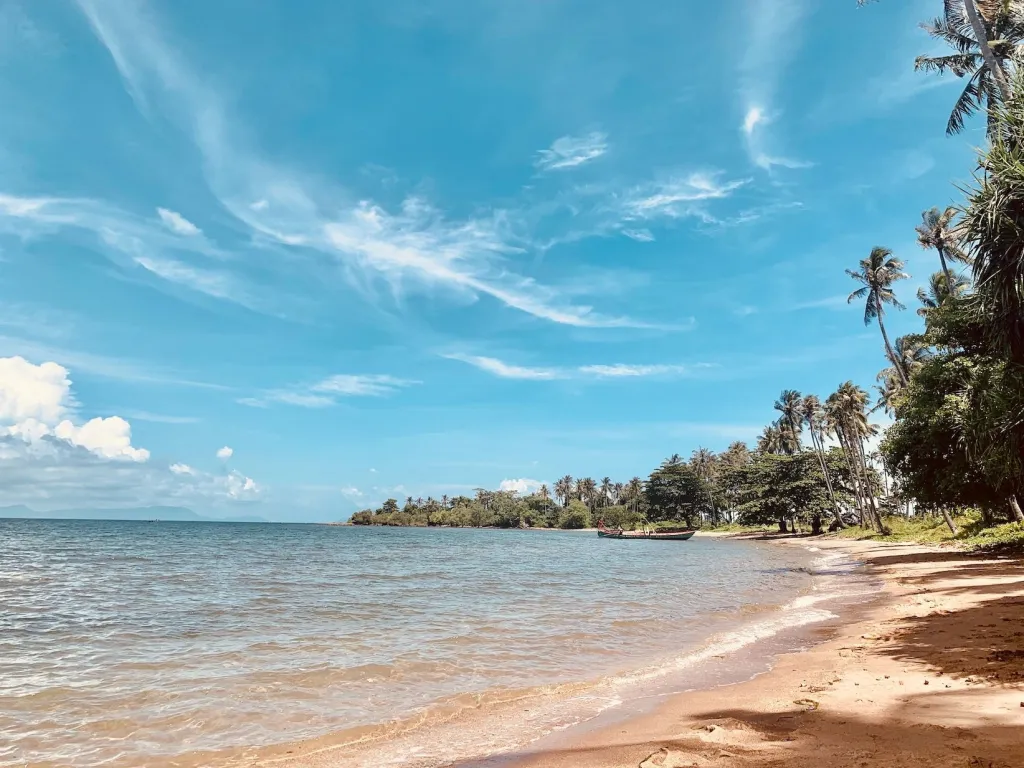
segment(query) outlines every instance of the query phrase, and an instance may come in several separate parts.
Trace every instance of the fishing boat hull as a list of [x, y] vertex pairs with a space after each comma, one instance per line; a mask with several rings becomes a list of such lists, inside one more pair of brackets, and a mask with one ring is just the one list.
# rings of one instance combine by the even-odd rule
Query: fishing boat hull
[[687, 540], [694, 536], [696, 531], [692, 530], [678, 531], [655, 532], [651, 531], [628, 531], [608, 529], [598, 529], [598, 536], [601, 538], [620, 539], [643, 539], [650, 540], [683, 541]]

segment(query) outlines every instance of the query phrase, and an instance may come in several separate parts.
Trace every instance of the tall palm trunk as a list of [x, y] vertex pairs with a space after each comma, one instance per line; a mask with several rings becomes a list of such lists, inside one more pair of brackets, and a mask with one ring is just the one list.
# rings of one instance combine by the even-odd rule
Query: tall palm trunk
[[903, 366], [903, 362], [897, 358], [889, 339], [882, 320], [883, 310], [880, 298], [876, 298], [876, 306], [878, 323], [889, 358], [898, 374], [904, 387], [909, 384], [909, 378]]
[[853, 485], [855, 505], [857, 509], [859, 519], [862, 526], [866, 526], [867, 522], [867, 516], [864, 509], [863, 499], [860, 487], [859, 474], [856, 470], [853, 455], [843, 427], [836, 425], [835, 431], [848, 466], [850, 473], [850, 478]]
[[875, 495], [870, 482], [870, 475], [868, 468], [864, 446], [862, 437], [858, 436], [856, 442], [856, 446], [860, 465], [863, 472], [864, 486], [867, 493], [867, 500], [870, 508], [873, 526], [877, 533], [885, 535], [886, 531], [880, 513], [878, 509]]
[[820, 465], [826, 485], [827, 491], [833, 506], [833, 511], [835, 522], [840, 529], [846, 527], [842, 519], [841, 511], [830, 478], [825, 460], [823, 445], [820, 444], [816, 431], [812, 426], [809, 431], [811, 435], [812, 443]]
[[947, 289], [947, 297], [952, 298], [954, 294], [953, 281], [947, 263], [945, 256], [943, 245], [937, 245], [936, 247], [940, 260], [941, 267], [944, 277]]
[[975, 5], [975, 0], [964, 0], [964, 8], [985, 63], [997, 85], [1003, 100], [1008, 101], [1011, 97], [1011, 91], [1005, 71], [995, 56], [990, 45], [987, 31]]

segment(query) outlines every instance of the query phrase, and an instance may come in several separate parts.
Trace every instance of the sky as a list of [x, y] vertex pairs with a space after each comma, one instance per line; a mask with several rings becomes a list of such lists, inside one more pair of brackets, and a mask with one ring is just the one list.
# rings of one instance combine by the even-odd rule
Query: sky
[[921, 210], [956, 203], [984, 134], [979, 120], [957, 138], [943, 135], [959, 81], [913, 72], [914, 56], [940, 50], [916, 25], [940, 12], [939, 0], [893, 0], [858, 9], [855, 0], [722, 0], [715, 2], [644, 0], [347, 0], [0, 0], [0, 502], [40, 509], [175, 504], [223, 517], [258, 514], [279, 521], [334, 521], [390, 497], [469, 494], [475, 487], [530, 489], [566, 474], [623, 480], [646, 475], [668, 455], [756, 439], [785, 387], [826, 396], [848, 378], [869, 389], [884, 361], [880, 335], [845, 298], [856, 287], [845, 273], [878, 244], [893, 249], [913, 276], [896, 289], [909, 310], [885, 316], [893, 337], [919, 328], [914, 292], [938, 265], [914, 240]]

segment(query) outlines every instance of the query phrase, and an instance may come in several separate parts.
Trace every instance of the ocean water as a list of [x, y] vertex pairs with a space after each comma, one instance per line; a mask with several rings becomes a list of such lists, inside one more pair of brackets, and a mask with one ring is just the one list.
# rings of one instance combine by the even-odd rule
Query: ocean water
[[815, 555], [799, 548], [701, 538], [685, 542], [603, 541], [593, 534], [566, 532], [357, 528], [306, 525], [0, 520], [0, 766], [231, 765], [252, 759], [262, 748], [314, 739], [339, 746], [350, 765], [432, 765], [439, 760], [506, 749], [591, 717], [685, 669], [693, 680], [703, 661], [719, 659], [783, 630], [830, 617], [816, 594]]

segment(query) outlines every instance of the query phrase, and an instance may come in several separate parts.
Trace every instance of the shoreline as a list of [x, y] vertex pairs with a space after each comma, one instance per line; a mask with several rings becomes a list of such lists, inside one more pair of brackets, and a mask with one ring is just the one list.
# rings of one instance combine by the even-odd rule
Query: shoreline
[[[878, 593], [856, 604], [846, 598], [832, 619], [743, 645], [742, 651], [704, 657], [697, 667], [703, 680], [693, 691], [651, 683], [644, 696], [625, 703], [620, 701], [522, 747], [511, 746], [518, 726], [527, 723], [532, 704], [513, 695], [501, 718], [485, 727], [492, 747], [484, 757], [442, 760], [412, 751], [386, 758], [354, 743], [340, 744], [332, 737], [248, 751], [245, 761], [229, 765], [329, 768], [394, 765], [409, 768], [627, 768], [678, 768], [713, 765], [734, 768], [845, 766], [862, 768], [943, 767], [1008, 768], [1024, 764], [1024, 747], [1019, 738], [1024, 709], [1024, 563], [925, 546], [836, 539], [732, 533], [725, 536], [805, 549], [818, 556], [860, 563], [857, 577], [824, 569], [823, 583], [869, 586]], [[433, 750], [463, 728], [480, 724], [449, 722], [434, 734]], [[753, 661], [761, 667], [743, 676], [738, 673]], [[369, 741], [394, 738], [374, 729]], [[581, 689], [570, 696], [593, 697], [595, 692]]]
[[[676, 695], [645, 715], [577, 734], [567, 733], [556, 743], [506, 757], [501, 764], [516, 768], [679, 768], [694, 766], [815, 768], [822, 765], [879, 768], [902, 766], [1007, 768], [1024, 764], [1024, 744], [1019, 735], [1024, 719], [1024, 565], [1019, 560], [983, 557], [932, 547], [819, 538], [780, 540], [782, 546], [811, 546], [826, 552], [839, 552], [861, 560], [882, 583], [882, 593], [872, 603], [853, 610], [826, 630], [826, 640], [806, 650], [780, 655], [767, 672], [743, 683]], [[471, 761], [455, 764], [465, 768], [482, 763]]]

